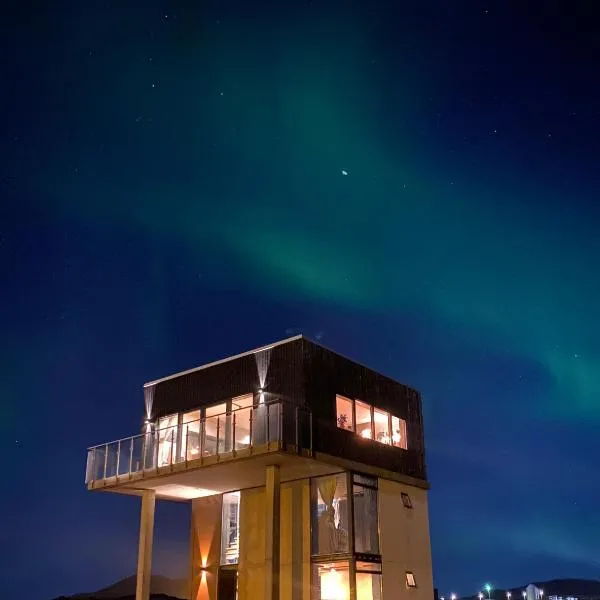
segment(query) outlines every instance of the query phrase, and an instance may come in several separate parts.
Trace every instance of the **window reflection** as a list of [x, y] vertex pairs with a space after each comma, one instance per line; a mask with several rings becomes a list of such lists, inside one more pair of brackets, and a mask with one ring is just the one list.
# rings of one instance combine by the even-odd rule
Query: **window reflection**
[[389, 429], [390, 425], [389, 420], [389, 413], [376, 408], [374, 410], [374, 422], [375, 440], [381, 443], [391, 444], [391, 438]]
[[329, 555], [349, 552], [348, 529], [348, 500], [346, 480], [346, 474], [341, 474], [316, 478], [312, 480], [314, 502], [311, 507], [312, 533], [312, 550], [314, 555]]
[[158, 421], [158, 466], [165, 466], [173, 463], [176, 455], [177, 448], [178, 414], [161, 417]]
[[356, 431], [361, 437], [371, 439], [373, 436], [372, 430], [371, 409], [370, 405], [364, 403], [359, 401], [355, 401], [356, 419]]
[[336, 395], [337, 426], [342, 429], [353, 431], [354, 430], [353, 415], [353, 401], [340, 395]]

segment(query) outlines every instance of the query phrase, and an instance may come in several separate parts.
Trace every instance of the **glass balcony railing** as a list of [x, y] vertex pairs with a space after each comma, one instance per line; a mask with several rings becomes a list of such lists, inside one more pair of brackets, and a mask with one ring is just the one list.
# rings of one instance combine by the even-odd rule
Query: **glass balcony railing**
[[187, 422], [180, 419], [177, 424], [155, 430], [150, 423], [147, 432], [112, 442], [95, 446], [88, 449], [86, 472], [86, 484], [111, 479], [116, 480], [166, 467], [193, 462], [195, 466], [205, 458], [214, 457], [235, 458], [237, 453], [246, 451], [251, 453], [256, 448], [274, 443], [301, 449], [312, 450], [312, 417], [308, 411], [283, 400], [280, 400]]

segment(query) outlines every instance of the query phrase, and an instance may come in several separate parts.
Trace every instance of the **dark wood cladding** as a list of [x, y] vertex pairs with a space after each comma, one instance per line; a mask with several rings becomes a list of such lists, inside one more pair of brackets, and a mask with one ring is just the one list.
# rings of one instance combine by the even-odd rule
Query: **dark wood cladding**
[[[420, 393], [391, 379], [308, 340], [304, 340], [304, 392], [307, 404], [314, 416], [313, 446], [319, 451], [406, 474], [426, 481], [426, 471], [424, 457], [424, 439]], [[403, 450], [359, 438], [356, 434], [336, 428], [336, 394], [360, 400], [406, 420], [409, 450]]]
[[[313, 416], [313, 447], [316, 451], [406, 474], [419, 479], [426, 480], [421, 399], [418, 392], [370, 369], [354, 362], [304, 338], [296, 338], [258, 353], [249, 354], [159, 382], [154, 385], [152, 419], [172, 413], [185, 411], [221, 402], [239, 395], [257, 392], [260, 386], [259, 364], [266, 374], [265, 388], [267, 399], [284, 398], [292, 403], [309, 409]], [[361, 439], [351, 432], [336, 428], [336, 394], [363, 401], [406, 420], [407, 424], [409, 450], [404, 450]]]
[[221, 402], [240, 395], [257, 392], [260, 387], [259, 368], [263, 361], [267, 366], [264, 387], [268, 400], [271, 395], [299, 404], [303, 402], [302, 385], [302, 339], [297, 339], [286, 344], [278, 345], [263, 353], [246, 355], [156, 383], [154, 387], [152, 415], [153, 419], [172, 413], [185, 411]]

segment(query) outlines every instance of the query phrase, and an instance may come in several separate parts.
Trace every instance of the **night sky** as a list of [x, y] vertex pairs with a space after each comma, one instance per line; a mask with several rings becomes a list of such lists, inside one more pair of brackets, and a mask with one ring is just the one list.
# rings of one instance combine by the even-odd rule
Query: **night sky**
[[[502, 587], [555, 577], [599, 577], [600, 282], [600, 162], [600, 19], [591, 2], [442, 1], [412, 2], [181, 0], [42, 2], [12, 0], [2, 8], [0, 211], [0, 445], [2, 457], [0, 596], [45, 600], [57, 595], [92, 590], [133, 573], [136, 563], [139, 500], [84, 491], [86, 446], [138, 433], [143, 412], [143, 382], [301, 332], [423, 392], [430, 483], [430, 514], [435, 581], [441, 593], [473, 594], [487, 580]], [[186, 574], [188, 506], [162, 503], [157, 512], [155, 573]]]

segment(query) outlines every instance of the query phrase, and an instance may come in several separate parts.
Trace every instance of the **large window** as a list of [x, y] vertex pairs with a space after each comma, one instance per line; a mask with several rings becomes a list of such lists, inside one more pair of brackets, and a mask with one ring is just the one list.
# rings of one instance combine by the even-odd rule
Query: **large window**
[[237, 564], [239, 560], [239, 533], [240, 495], [240, 491], [223, 494], [222, 515], [221, 546], [221, 556], [220, 561], [221, 565]]
[[347, 478], [345, 473], [317, 478], [312, 480], [312, 491], [313, 499], [311, 512], [312, 530], [312, 555], [330, 555], [348, 553], [350, 549], [348, 535], [348, 509]]
[[251, 426], [253, 399], [253, 394], [247, 394], [232, 399], [232, 405], [233, 417], [235, 420], [235, 436], [234, 445], [235, 451], [249, 447], [251, 443]]
[[356, 592], [357, 600], [381, 600], [382, 596], [381, 563], [376, 563], [357, 561], [356, 566]]
[[183, 414], [182, 423], [182, 439], [180, 455], [182, 460], [193, 460], [200, 457], [200, 433], [201, 429], [200, 424], [200, 410], [195, 410]]
[[370, 405], [359, 401], [355, 401], [356, 419], [356, 431], [361, 437], [370, 439], [373, 437], [372, 426], [372, 417]]
[[407, 428], [406, 421], [383, 410], [372, 406], [359, 400], [352, 400], [337, 394], [336, 399], [336, 410], [337, 428], [353, 431], [362, 438], [373, 439], [377, 442], [405, 449], [408, 449], [407, 438]]
[[393, 445], [400, 448], [407, 449], [408, 446], [407, 441], [407, 432], [406, 421], [397, 417], [393, 416], [391, 417], [392, 429], [392, 437]]
[[311, 600], [349, 600], [350, 596], [350, 577], [349, 560], [326, 563], [313, 563], [313, 569], [312, 580], [313, 580]]
[[177, 443], [178, 431], [178, 414], [175, 414], [163, 417], [158, 420], [158, 466], [165, 466], [176, 462]]
[[354, 540], [355, 552], [369, 554], [379, 554], [379, 549], [377, 493], [377, 479], [354, 474], [353, 477], [353, 489], [352, 494], [354, 518]]
[[342, 429], [354, 431], [353, 410], [353, 401], [340, 395], [336, 395], [337, 426]]
[[226, 414], [227, 408], [226, 403], [216, 405], [205, 408], [205, 428], [204, 455], [211, 456], [220, 453], [225, 452], [225, 447], [228, 419]]

